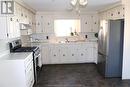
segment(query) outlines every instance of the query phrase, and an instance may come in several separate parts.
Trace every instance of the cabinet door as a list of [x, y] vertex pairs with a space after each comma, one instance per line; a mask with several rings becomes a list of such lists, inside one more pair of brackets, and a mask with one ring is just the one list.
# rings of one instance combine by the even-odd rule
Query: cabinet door
[[93, 48], [93, 52], [94, 62], [97, 63], [98, 50], [97, 45], [96, 43], [95, 46]]
[[36, 18], [36, 33], [42, 33], [43, 32], [42, 27], [43, 26], [41, 16], [37, 15]]
[[99, 30], [99, 19], [98, 15], [93, 15], [92, 18], [92, 32], [96, 32], [96, 34]]
[[20, 21], [18, 16], [15, 17], [14, 26], [15, 27], [14, 30], [15, 28], [14, 33], [14, 37], [20, 37], [20, 26], [19, 21]]
[[90, 16], [82, 16], [81, 19], [81, 32], [91, 32], [92, 28], [92, 17]]
[[48, 33], [46, 34], [50, 33], [48, 34], [54, 33], [54, 21], [53, 17], [48, 15], [44, 15], [43, 17], [42, 15], [42, 19], [43, 27], [42, 25], [43, 29], [43, 33]]
[[8, 29], [8, 37], [10, 38], [14, 38], [15, 27], [14, 26], [15, 22], [15, 18], [13, 17], [7, 17], [7, 21]]
[[123, 14], [125, 13], [124, 10], [125, 10], [124, 6], [120, 6], [116, 8], [117, 12], [116, 10], [117, 18], [119, 19], [123, 19], [125, 15]]
[[68, 44], [68, 56], [69, 60], [68, 58], [69, 62], [70, 63], [78, 63], [78, 56], [77, 51], [78, 45], [74, 44], [70, 44], [69, 46]]
[[52, 45], [50, 49], [50, 52], [51, 64], [60, 64], [60, 50], [61, 48], [57, 45]]
[[77, 49], [78, 53], [77, 51], [78, 57], [78, 61], [79, 63], [83, 63], [88, 62], [88, 46], [83, 44], [80, 44], [79, 47], [78, 51]]
[[60, 62], [61, 64], [64, 63], [62, 64], [67, 63], [72, 63], [70, 61], [71, 59], [69, 55], [69, 51], [68, 46], [70, 45], [64, 44], [62, 45], [60, 45], [60, 52], [59, 53], [60, 57], [59, 55], [60, 59]]
[[8, 35], [6, 34], [8, 33], [7, 28], [7, 18], [5, 17], [0, 17], [0, 28], [1, 26], [0, 33], [0, 39], [6, 39]]
[[50, 57], [51, 53], [51, 47], [53, 47], [47, 44], [46, 45], [44, 44], [42, 48], [42, 64], [51, 64], [51, 55]]

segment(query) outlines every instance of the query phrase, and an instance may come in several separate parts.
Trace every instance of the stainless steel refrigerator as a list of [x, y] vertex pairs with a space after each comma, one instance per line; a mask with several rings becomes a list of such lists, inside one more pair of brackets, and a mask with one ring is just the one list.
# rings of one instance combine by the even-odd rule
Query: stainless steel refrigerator
[[98, 36], [98, 60], [97, 67], [99, 72], [105, 77], [121, 77], [122, 75], [122, 68], [123, 52], [123, 44], [124, 28], [124, 21], [123, 19], [121, 20], [113, 20], [105, 21], [107, 20], [102, 20], [100, 24], [100, 30]]

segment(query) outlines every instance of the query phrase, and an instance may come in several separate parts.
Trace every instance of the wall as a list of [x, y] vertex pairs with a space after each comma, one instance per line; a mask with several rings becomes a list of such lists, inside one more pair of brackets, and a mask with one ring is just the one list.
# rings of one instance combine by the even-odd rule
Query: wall
[[123, 68], [122, 79], [130, 79], [130, 23], [129, 25], [130, 21], [130, 0], [122, 0], [125, 5], [125, 27], [124, 31], [125, 29], [124, 34], [124, 50], [123, 63]]
[[[99, 29], [98, 24], [99, 23], [98, 16], [97, 12], [83, 12], [79, 14], [78, 14], [75, 12], [70, 12], [66, 11], [68, 12], [37, 12], [36, 17], [36, 27], [37, 25], [36, 31], [37, 31], [36, 33], [40, 35], [44, 34], [44, 37], [48, 36], [52, 37], [51, 36], [55, 35], [54, 32], [54, 20], [59, 19], [80, 19], [81, 21], [81, 30], [80, 34], [84, 36], [87, 35], [91, 38], [92, 36], [92, 39], [94, 35], [97, 31], [98, 32]], [[96, 29], [92, 31], [91, 30], [92, 28]], [[87, 21], [87, 25], [86, 23]], [[95, 23], [96, 21], [96, 25]]]

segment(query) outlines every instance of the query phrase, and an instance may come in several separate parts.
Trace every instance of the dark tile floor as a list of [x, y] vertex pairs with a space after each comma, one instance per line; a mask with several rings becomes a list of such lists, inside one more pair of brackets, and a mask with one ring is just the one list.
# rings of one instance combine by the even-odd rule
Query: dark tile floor
[[36, 87], [130, 87], [130, 81], [123, 81], [119, 78], [114, 78], [112, 79], [108, 78], [106, 79], [101, 76], [97, 71], [95, 64], [75, 64], [71, 65], [47, 65], [43, 66], [42, 70], [40, 74], [39, 79], [37, 86], [33, 86]]

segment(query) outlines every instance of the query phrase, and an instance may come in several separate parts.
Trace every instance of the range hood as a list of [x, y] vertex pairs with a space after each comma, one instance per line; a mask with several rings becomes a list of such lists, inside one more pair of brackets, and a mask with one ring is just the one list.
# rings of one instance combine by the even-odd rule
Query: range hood
[[21, 30], [32, 29], [32, 26], [29, 24], [20, 23], [20, 28]]

